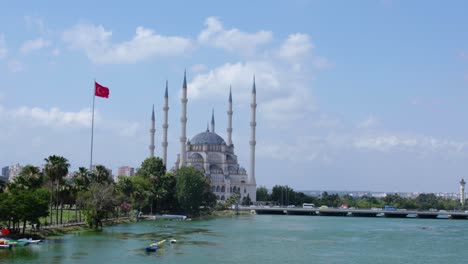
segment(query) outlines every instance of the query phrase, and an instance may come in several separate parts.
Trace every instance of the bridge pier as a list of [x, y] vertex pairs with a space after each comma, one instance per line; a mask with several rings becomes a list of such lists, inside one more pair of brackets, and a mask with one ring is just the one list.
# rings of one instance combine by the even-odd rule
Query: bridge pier
[[364, 213], [352, 212], [351, 215], [357, 217], [377, 217], [377, 213]]
[[433, 219], [437, 218], [438, 214], [417, 214], [417, 218], [429, 219]]

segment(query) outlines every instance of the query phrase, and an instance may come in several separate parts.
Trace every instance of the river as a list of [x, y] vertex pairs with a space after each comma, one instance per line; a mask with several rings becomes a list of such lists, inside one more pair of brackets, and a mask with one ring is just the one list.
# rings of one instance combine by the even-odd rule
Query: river
[[[40, 244], [11, 249], [0, 249], [0, 263], [95, 263], [108, 264], [131, 263], [315, 263], [422, 263], [461, 263], [468, 260], [468, 253], [466, 249], [468, 234], [468, 220], [367, 218], [345, 217], [256, 215], [224, 217], [193, 221], [150, 221], [106, 227], [102, 232], [84, 232], [47, 240]], [[148, 253], [143, 249], [152, 242], [170, 238], [178, 240], [175, 244], [166, 243], [156, 252]]]

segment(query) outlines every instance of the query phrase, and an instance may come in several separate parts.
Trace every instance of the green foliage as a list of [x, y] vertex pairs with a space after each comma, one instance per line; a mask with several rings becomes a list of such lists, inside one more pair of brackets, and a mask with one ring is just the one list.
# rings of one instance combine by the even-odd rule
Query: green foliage
[[138, 176], [132, 176], [131, 179], [132, 185], [133, 187], [131, 197], [133, 205], [134, 208], [137, 209], [142, 210], [142, 208], [148, 206], [149, 204], [149, 199], [151, 195], [152, 188], [150, 180], [141, 176], [137, 175]]
[[68, 169], [70, 166], [67, 159], [63, 157], [54, 155], [52, 155], [45, 159], [46, 164], [45, 165], [45, 173], [48, 177], [50, 181], [54, 182], [62, 180], [68, 173]]
[[91, 177], [90, 173], [87, 169], [83, 167], [79, 167], [78, 171], [76, 172], [75, 173], [73, 177], [73, 182], [75, 190], [79, 192], [80, 191], [88, 189], [91, 182]]
[[44, 183], [45, 182], [45, 178], [39, 168], [31, 165], [26, 165], [22, 170], [17, 177], [14, 178], [13, 182], [10, 183], [9, 186], [10, 189], [21, 189], [26, 190], [31, 189], [37, 189], [41, 187]]
[[161, 177], [166, 174], [166, 169], [161, 158], [157, 157], [151, 157], [146, 159], [142, 162], [141, 166], [137, 171], [137, 175], [141, 176], [145, 178], [150, 178], [155, 176], [157, 177]]
[[114, 181], [113, 180], [108, 170], [105, 166], [101, 165], [97, 165], [94, 170], [90, 173], [91, 182], [98, 183], [111, 183]]
[[188, 214], [194, 216], [198, 216], [200, 213], [200, 207], [211, 208], [215, 206], [216, 202], [216, 197], [211, 190], [210, 183], [207, 177], [199, 171], [193, 168], [189, 167], [183, 167], [178, 170], [176, 175], [177, 179], [176, 188], [176, 193], [177, 199], [182, 209]]
[[27, 221], [37, 223], [40, 217], [48, 216], [48, 210], [49, 190], [42, 188], [30, 190], [22, 189], [11, 189], [8, 193], [0, 193], [0, 221], [5, 221], [12, 220], [13, 226], [19, 226], [20, 221], [24, 223], [23, 228], [23, 233]]
[[256, 193], [257, 201], [270, 201], [270, 196], [266, 187], [265, 186], [261, 186], [257, 188]]
[[252, 202], [250, 197], [248, 193], [247, 196], [243, 197], [241, 205], [242, 204], [243, 206], [247, 206], [251, 204], [251, 202]]
[[293, 189], [287, 186], [285, 186], [275, 185], [272, 190], [271, 199], [274, 202], [283, 205], [293, 204], [294, 202], [295, 201], [290, 201], [291, 198], [294, 199], [294, 194], [295, 194]]
[[90, 189], [79, 194], [79, 204], [81, 204], [85, 211], [86, 222], [90, 228], [94, 228], [97, 229], [102, 228], [102, 221], [109, 213], [113, 212], [114, 208], [119, 204], [117, 199], [115, 190], [113, 185], [109, 183], [105, 182], [99, 183], [100, 182], [95, 182], [90, 185]]
[[[45, 173], [49, 180], [51, 193], [50, 194], [50, 211], [52, 211], [53, 201], [52, 197], [54, 192], [54, 183], [56, 183], [55, 194], [56, 221], [57, 224], [59, 221], [58, 213], [60, 201], [59, 191], [60, 189], [60, 184], [68, 173], [68, 168], [71, 166], [66, 158], [60, 156], [52, 155], [45, 159], [46, 164], [45, 165]], [[51, 216], [50, 222], [52, 222], [52, 213]]]
[[225, 202], [225, 206], [229, 208], [233, 205], [239, 204], [240, 202], [240, 195], [239, 193], [235, 193], [231, 195]]

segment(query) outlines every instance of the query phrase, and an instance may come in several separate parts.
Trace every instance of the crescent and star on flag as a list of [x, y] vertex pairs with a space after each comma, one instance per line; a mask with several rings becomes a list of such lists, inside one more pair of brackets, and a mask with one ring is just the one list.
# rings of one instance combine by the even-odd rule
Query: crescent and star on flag
[[106, 98], [110, 97], [109, 96], [109, 88], [101, 85], [95, 81], [95, 96]]

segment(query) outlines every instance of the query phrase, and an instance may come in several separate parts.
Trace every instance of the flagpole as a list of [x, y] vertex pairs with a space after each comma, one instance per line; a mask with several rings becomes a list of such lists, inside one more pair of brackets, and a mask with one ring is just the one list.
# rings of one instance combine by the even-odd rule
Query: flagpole
[[[92, 116], [92, 124], [91, 139], [91, 143], [90, 160], [90, 166], [89, 170], [91, 173], [92, 169], [92, 166], [93, 162], [92, 157], [93, 159], [93, 139], [94, 121], [94, 117], [95, 99], [95, 85], [97, 85], [94, 82], [93, 93], [93, 99]], [[95, 80], [93, 81], [95, 82]]]

